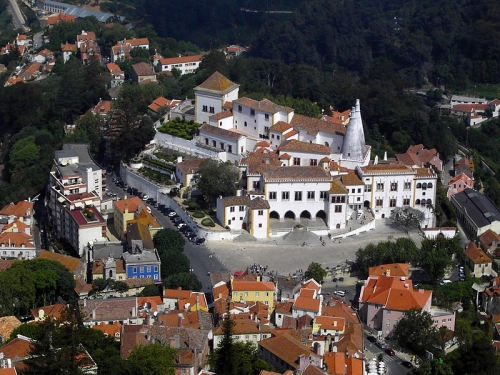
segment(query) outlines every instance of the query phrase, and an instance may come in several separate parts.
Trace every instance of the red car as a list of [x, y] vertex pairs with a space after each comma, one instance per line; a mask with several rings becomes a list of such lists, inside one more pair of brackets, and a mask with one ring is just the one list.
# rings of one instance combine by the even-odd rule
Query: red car
[[395, 353], [393, 349], [389, 348], [388, 348], [386, 349], [385, 350], [385, 351], [388, 355], [393, 356], [395, 356]]

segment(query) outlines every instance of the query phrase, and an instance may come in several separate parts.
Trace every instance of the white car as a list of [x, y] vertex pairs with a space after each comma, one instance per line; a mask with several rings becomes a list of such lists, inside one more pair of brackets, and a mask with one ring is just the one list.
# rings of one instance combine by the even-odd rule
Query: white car
[[341, 297], [343, 297], [347, 294], [343, 291], [334, 291], [333, 293]]
[[147, 195], [143, 195], [142, 200], [145, 201], [150, 198], [149, 197], [148, 195]]

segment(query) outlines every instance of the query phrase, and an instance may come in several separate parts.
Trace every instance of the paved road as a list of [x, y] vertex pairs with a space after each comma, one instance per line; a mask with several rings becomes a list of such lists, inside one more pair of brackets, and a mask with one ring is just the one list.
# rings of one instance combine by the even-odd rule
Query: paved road
[[[365, 349], [365, 354], [368, 360], [376, 359], [376, 361], [381, 353], [383, 357], [383, 362], [385, 363], [387, 370], [387, 374], [392, 375], [402, 375], [406, 374], [409, 370], [405, 367], [401, 365], [401, 362], [409, 360], [409, 356], [406, 354], [399, 351], [393, 347], [393, 341], [386, 341], [387, 346], [394, 349], [396, 354], [395, 356], [390, 356], [383, 350], [378, 347], [373, 343], [369, 341], [365, 338], [364, 341]], [[365, 331], [365, 337], [367, 337], [370, 333]]]
[[17, 29], [21, 29], [26, 30], [24, 17], [23, 16], [20, 10], [16, 0], [9, 0], [8, 12], [11, 14], [15, 28]]
[[[204, 245], [196, 245], [188, 241], [187, 240], [184, 250], [185, 255], [189, 258], [191, 267], [203, 286], [203, 291], [206, 292], [210, 291], [211, 283], [208, 272], [212, 273], [220, 271], [224, 269], [223, 265], [218, 260], [216, 257], [209, 258], [211, 251]], [[153, 216], [154, 215], [162, 227], [167, 228], [175, 229], [170, 219], [151, 206]], [[124, 191], [113, 183], [110, 178], [107, 184], [108, 188], [117, 194], [118, 197], [123, 198], [124, 194]]]

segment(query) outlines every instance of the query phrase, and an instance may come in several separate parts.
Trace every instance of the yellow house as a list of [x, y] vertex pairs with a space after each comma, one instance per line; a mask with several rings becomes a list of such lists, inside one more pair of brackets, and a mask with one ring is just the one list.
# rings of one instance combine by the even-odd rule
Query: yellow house
[[100, 278], [109, 279], [113, 279], [117, 281], [125, 281], [127, 278], [127, 276], [123, 260], [110, 257], [104, 260], [98, 260], [93, 262], [92, 274], [93, 280]]
[[326, 316], [318, 316], [314, 319], [313, 326], [313, 334], [322, 335], [333, 334], [331, 335], [339, 334], [343, 334], [345, 327], [345, 318]]
[[236, 279], [235, 280], [232, 276], [231, 281], [231, 287], [232, 299], [234, 302], [239, 301], [252, 301], [256, 302], [259, 301], [273, 308], [274, 295], [275, 287], [273, 282], [251, 281]]
[[123, 239], [126, 231], [127, 221], [134, 220], [135, 218], [135, 213], [142, 211], [147, 211], [146, 206], [140, 198], [136, 197], [115, 201], [113, 205], [114, 219], [114, 228], [119, 238]]

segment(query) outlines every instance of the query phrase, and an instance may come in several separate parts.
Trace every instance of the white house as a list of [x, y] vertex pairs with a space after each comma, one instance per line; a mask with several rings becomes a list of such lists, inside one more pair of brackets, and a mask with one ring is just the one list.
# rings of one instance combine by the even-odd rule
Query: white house
[[220, 198], [217, 201], [217, 218], [222, 226], [238, 230], [242, 229], [247, 231], [256, 238], [267, 238], [269, 235], [269, 203], [260, 197], [252, 198], [248, 196], [234, 196], [230, 197]]
[[170, 58], [163, 58], [159, 59], [157, 66], [163, 72], [171, 72], [174, 68], [180, 71], [182, 76], [183, 74], [194, 73], [198, 69], [200, 64], [203, 57], [202, 55], [194, 55], [192, 56], [181, 56]]
[[195, 98], [195, 121], [199, 123], [209, 123], [209, 117], [214, 114], [221, 112], [223, 107], [226, 102], [232, 102], [238, 98], [239, 85], [231, 81], [218, 72], [215, 72], [206, 80], [201, 84], [194, 88]]
[[397, 207], [408, 206], [419, 209], [425, 213], [425, 222], [421, 225], [429, 228], [433, 226], [434, 217], [432, 213], [432, 207], [435, 203], [436, 197], [436, 193], [437, 175], [429, 168], [414, 168], [400, 164], [374, 164], [363, 167], [357, 167], [356, 171], [359, 177], [365, 185], [364, 202], [364, 206], [373, 210], [376, 219], [390, 216], [391, 211]]

